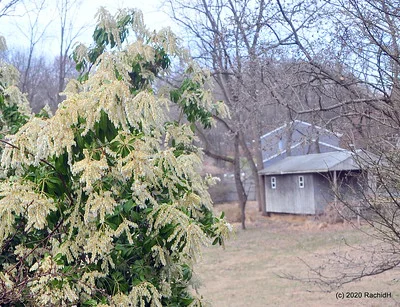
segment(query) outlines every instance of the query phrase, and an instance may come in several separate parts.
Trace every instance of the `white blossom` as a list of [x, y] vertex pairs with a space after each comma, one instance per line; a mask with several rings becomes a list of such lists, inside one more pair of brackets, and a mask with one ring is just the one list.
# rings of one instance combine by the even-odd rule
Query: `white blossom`
[[86, 149], [83, 150], [84, 155], [84, 159], [81, 160], [73, 164], [71, 170], [74, 175], [80, 174], [81, 173], [79, 181], [85, 185], [83, 189], [88, 195], [93, 189], [93, 184], [97, 181], [101, 180], [106, 171], [109, 167], [106, 158], [103, 154], [99, 161], [92, 158], [92, 154]]

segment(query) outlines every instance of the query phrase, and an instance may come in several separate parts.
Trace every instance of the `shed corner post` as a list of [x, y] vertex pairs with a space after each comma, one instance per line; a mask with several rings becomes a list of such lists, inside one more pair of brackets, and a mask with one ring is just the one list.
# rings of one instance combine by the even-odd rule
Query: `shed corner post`
[[261, 186], [260, 188], [262, 188], [264, 192], [265, 193], [260, 193], [262, 198], [261, 201], [263, 205], [262, 206], [262, 215], [265, 216], [270, 216], [270, 214], [271, 213], [267, 212], [266, 203], [266, 191], [265, 180], [265, 176], [262, 174], [259, 175]]
[[334, 170], [333, 174], [334, 194], [334, 204], [335, 208], [337, 208], [338, 194], [337, 176], [337, 172], [338, 171]]

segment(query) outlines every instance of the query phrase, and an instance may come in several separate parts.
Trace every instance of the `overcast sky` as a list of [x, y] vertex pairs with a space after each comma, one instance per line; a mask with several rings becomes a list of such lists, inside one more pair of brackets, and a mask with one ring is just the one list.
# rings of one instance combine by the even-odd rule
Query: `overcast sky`
[[[142, 1], [128, 0], [83, 0], [81, 5], [75, 15], [75, 22], [74, 26], [76, 30], [87, 24], [88, 27], [78, 40], [88, 44], [91, 42], [91, 35], [93, 32], [95, 20], [94, 16], [100, 6], [104, 6], [113, 13], [119, 8], [128, 8], [133, 7], [142, 10], [147, 27], [151, 29], [159, 29], [170, 25], [173, 29], [173, 24], [166, 13], [161, 9], [162, 0], [146, 0]], [[28, 32], [29, 26], [29, 16], [22, 14], [25, 10], [21, 4], [14, 14], [15, 16], [0, 18], [0, 34], [6, 38], [9, 49], [18, 48], [22, 48], [29, 45], [28, 38], [23, 34]], [[59, 25], [57, 21], [56, 0], [48, 0], [47, 7], [40, 16], [40, 26], [42, 30], [47, 26], [45, 42], [36, 50], [36, 54], [44, 53], [57, 54], [57, 49], [58, 43], [57, 38], [59, 34]], [[34, 18], [34, 14], [31, 14], [31, 18]]]

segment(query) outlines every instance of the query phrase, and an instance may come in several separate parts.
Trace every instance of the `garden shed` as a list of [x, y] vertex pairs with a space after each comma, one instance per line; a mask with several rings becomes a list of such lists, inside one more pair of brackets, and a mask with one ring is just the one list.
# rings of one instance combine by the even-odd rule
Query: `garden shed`
[[319, 214], [323, 212], [327, 204], [335, 201], [335, 190], [346, 196], [346, 198], [352, 197], [357, 198], [362, 190], [366, 186], [364, 178], [366, 177], [355, 157], [352, 151], [344, 151], [331, 152], [287, 157], [265, 168], [259, 172], [265, 187], [266, 197], [265, 211], [273, 213], [310, 214]]

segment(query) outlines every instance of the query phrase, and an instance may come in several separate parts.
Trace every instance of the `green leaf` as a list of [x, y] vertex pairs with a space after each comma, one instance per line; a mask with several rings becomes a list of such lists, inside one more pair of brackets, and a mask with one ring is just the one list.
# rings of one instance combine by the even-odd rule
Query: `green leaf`
[[86, 301], [83, 303], [83, 306], [90, 306], [88, 307], [93, 306], [97, 306], [98, 304], [98, 302], [97, 301], [93, 299], [90, 299]]

